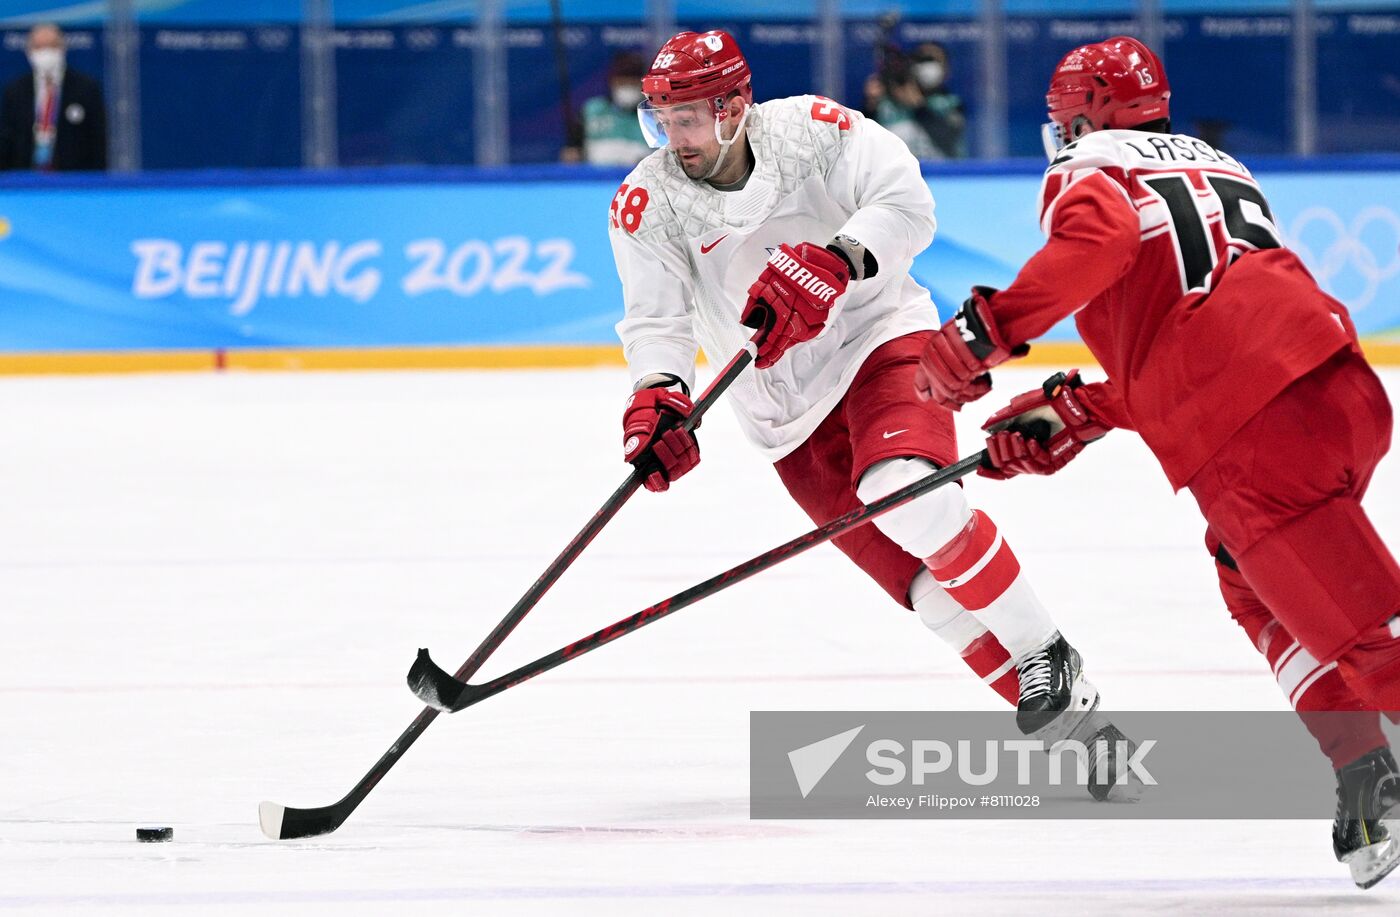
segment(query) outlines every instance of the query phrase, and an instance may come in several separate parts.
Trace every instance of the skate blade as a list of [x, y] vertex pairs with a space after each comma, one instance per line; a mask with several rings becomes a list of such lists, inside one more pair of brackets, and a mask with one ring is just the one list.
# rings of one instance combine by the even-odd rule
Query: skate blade
[[[1099, 733], [1105, 729], [1111, 729], [1127, 744], [1124, 752], [1130, 761], [1138, 746], [1116, 729], [1106, 715], [1097, 712], [1097, 697], [1092, 711], [1081, 717], [1076, 729], [1065, 739], [1050, 746], [1050, 753], [1059, 753], [1067, 748], [1066, 742], [1072, 741], [1080, 744], [1074, 750], [1090, 769], [1091, 783], [1088, 789], [1095, 802], [1124, 803], [1138, 803], [1148, 788], [1134, 771], [1127, 769], [1127, 779], [1120, 783], [1117, 776], [1127, 764], [1119, 759], [1119, 749], [1115, 740], [1114, 747], [1106, 750], [1107, 762], [1098, 759]], [[1096, 782], [1101, 767], [1107, 767], [1116, 776], [1108, 786]]]
[[1099, 693], [1092, 683], [1081, 676], [1074, 682], [1069, 705], [1049, 723], [1032, 733], [1033, 737], [1045, 742], [1048, 748], [1054, 749], [1057, 744], [1067, 739], [1074, 738], [1084, 722], [1097, 711], [1100, 701]]
[[1381, 843], [1361, 848], [1346, 856], [1343, 860], [1348, 867], [1354, 883], [1362, 889], [1371, 888], [1392, 872], [1400, 863], [1400, 841], [1393, 837]]
[[1095, 797], [1095, 801], [1119, 804], [1132, 804], [1140, 801], [1147, 789], [1145, 784], [1135, 775], [1130, 775], [1128, 780], [1122, 784], [1114, 783], [1103, 798]]
[[[1096, 803], [1133, 804], [1140, 801], [1147, 788], [1139, 776], [1126, 766], [1126, 759], [1121, 759], [1116, 748], [1109, 750], [1106, 755], [1107, 760], [1100, 760], [1097, 754], [1099, 742], [1095, 738], [1084, 742], [1087, 755], [1091, 755], [1089, 793]], [[1098, 783], [1100, 772], [1105, 769], [1112, 775], [1111, 782]], [[1125, 739], [1128, 743], [1126, 754], [1130, 759], [1136, 748], [1135, 744]], [[1127, 779], [1120, 782], [1119, 776], [1127, 770]]]

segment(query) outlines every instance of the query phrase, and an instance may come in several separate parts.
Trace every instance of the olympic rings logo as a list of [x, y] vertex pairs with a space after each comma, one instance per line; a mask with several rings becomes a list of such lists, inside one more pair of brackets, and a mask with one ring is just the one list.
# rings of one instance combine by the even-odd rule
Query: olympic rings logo
[[[1335, 280], [1358, 275], [1365, 285], [1360, 293], [1344, 297], [1350, 309], [1362, 310], [1373, 301], [1383, 284], [1400, 274], [1400, 216], [1386, 206], [1372, 205], [1359, 211], [1348, 226], [1334, 210], [1320, 206], [1308, 207], [1296, 217], [1290, 226], [1289, 245], [1309, 267], [1324, 290], [1335, 296]], [[1312, 224], [1319, 224], [1334, 237], [1320, 252], [1310, 248], [1302, 239]], [[1379, 244], [1374, 236], [1366, 236], [1374, 227], [1379, 227]], [[1375, 248], [1383, 253], [1378, 257]]]

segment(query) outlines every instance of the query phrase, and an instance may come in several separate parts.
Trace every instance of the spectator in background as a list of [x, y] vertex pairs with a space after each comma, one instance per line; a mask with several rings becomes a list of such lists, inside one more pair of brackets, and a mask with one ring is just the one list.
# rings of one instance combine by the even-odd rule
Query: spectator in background
[[30, 30], [26, 51], [32, 72], [6, 85], [0, 105], [0, 169], [30, 169], [46, 171], [106, 170], [107, 161], [106, 112], [100, 87], [95, 80], [66, 66], [64, 33], [54, 24], [40, 24]]
[[583, 161], [593, 165], [633, 166], [652, 152], [644, 137], [637, 116], [637, 108], [642, 100], [640, 81], [646, 69], [646, 60], [633, 50], [616, 53], [609, 65], [609, 93], [588, 99], [582, 106], [582, 148], [566, 147], [561, 157], [564, 161], [574, 162]]
[[966, 120], [960, 98], [946, 88], [950, 69], [947, 49], [935, 42], [924, 42], [910, 56], [887, 51], [881, 71], [867, 78], [863, 111], [902, 139], [918, 159], [926, 161], [964, 158], [966, 154], [965, 135]]
[[1227, 150], [1229, 145], [1226, 136], [1232, 128], [1232, 121], [1216, 118], [1200, 118], [1193, 121], [1194, 127], [1193, 132], [1196, 137], [1215, 149]]

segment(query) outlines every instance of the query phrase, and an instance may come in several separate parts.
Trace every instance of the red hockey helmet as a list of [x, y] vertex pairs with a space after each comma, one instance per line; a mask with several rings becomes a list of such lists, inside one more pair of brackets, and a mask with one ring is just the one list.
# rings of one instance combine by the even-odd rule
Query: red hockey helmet
[[750, 83], [751, 71], [735, 39], [725, 31], [714, 30], [703, 33], [680, 32], [662, 46], [642, 81], [642, 91], [651, 105], [658, 108], [711, 99], [723, 99], [735, 91], [745, 92], [748, 102], [753, 97]]
[[[742, 129], [752, 102], [751, 71], [734, 38], [722, 29], [703, 33], [685, 32], [677, 34], [663, 45], [642, 81], [643, 100], [638, 109], [638, 116], [645, 139], [654, 148], [670, 146], [674, 140], [697, 142], [712, 135], [720, 146], [720, 154], [706, 178], [718, 172], [729, 149]], [[721, 126], [729, 116], [727, 102], [736, 92], [746, 105], [731, 138], [724, 138]]]
[[1046, 98], [1051, 120], [1061, 144], [1075, 139], [1087, 130], [1130, 128], [1151, 121], [1169, 117], [1170, 86], [1160, 60], [1145, 44], [1131, 37], [1117, 36], [1104, 41], [1076, 48], [1064, 57], [1053, 73]]

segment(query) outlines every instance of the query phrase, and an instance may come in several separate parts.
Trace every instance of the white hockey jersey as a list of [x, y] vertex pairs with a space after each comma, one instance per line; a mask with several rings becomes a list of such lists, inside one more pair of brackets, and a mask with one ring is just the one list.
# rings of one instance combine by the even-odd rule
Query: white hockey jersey
[[739, 323], [749, 288], [779, 244], [809, 241], [823, 246], [838, 232], [861, 242], [879, 262], [875, 277], [853, 282], [834, 305], [822, 336], [794, 347], [771, 369], [746, 371], [727, 393], [748, 438], [775, 462], [799, 446], [840, 401], [866, 357], [886, 341], [939, 324], [929, 293], [908, 275], [914, 257], [931, 242], [935, 226], [932, 197], [907, 146], [887, 130], [825, 98], [805, 95], [753, 105], [744, 128], [756, 163], [744, 188], [726, 192], [687, 177], [669, 150], [656, 151], [630, 173], [612, 202], [609, 234], [624, 293], [625, 317], [617, 326], [634, 383], [652, 373], [672, 373], [693, 388], [697, 343], [716, 366], [725, 364], [754, 332]]

